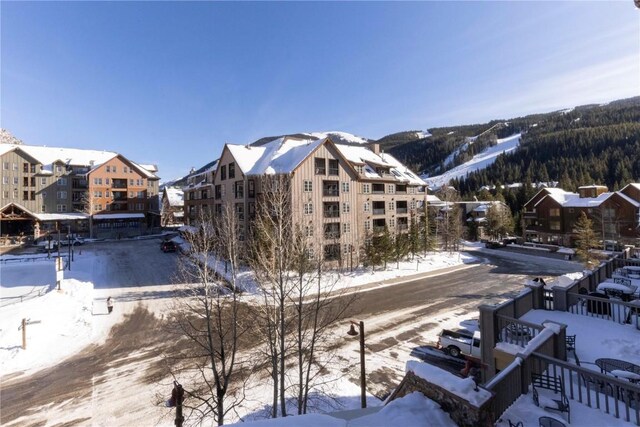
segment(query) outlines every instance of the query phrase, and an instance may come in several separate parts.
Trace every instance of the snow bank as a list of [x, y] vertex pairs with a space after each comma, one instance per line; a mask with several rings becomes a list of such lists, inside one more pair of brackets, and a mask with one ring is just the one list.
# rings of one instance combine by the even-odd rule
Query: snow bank
[[416, 361], [408, 361], [406, 367], [406, 372], [410, 371], [419, 377], [424, 379], [431, 383], [435, 384], [466, 400], [475, 406], [479, 407], [492, 396], [490, 392], [480, 388], [476, 391], [476, 385], [472, 378], [460, 378], [454, 375], [449, 372], [429, 364]]
[[427, 398], [419, 392], [414, 392], [400, 399], [396, 399], [385, 406], [377, 413], [355, 419], [346, 425], [352, 427], [391, 426], [424, 426], [455, 427], [456, 425], [446, 412], [444, 412], [437, 403]]
[[[53, 290], [41, 297], [29, 300], [22, 303], [0, 308], [0, 368], [4, 374], [23, 370], [40, 368], [58, 362], [63, 358], [78, 351], [92, 342], [93, 328], [92, 310], [93, 294], [93, 284], [70, 279], [62, 282], [61, 291]], [[23, 318], [36, 322], [27, 326], [27, 350], [22, 350], [22, 331], [18, 330]]]

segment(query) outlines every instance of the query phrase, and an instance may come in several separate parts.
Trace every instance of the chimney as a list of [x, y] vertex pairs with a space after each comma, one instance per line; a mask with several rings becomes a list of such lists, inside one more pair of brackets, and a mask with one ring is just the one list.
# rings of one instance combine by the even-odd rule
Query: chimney
[[372, 150], [375, 154], [380, 154], [380, 147], [378, 143], [373, 143], [375, 144], [371, 144], [371, 146], [370, 146]]

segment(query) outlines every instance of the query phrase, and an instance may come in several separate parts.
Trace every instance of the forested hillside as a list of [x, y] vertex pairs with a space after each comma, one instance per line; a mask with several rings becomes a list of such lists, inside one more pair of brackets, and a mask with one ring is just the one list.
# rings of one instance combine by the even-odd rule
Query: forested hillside
[[512, 153], [499, 156], [494, 163], [485, 169], [470, 173], [467, 177], [455, 180], [451, 183], [464, 195], [477, 192], [482, 186], [530, 181], [537, 182], [560, 181], [560, 185], [567, 190], [573, 190], [580, 185], [595, 183], [606, 185], [611, 189], [618, 189], [633, 180], [640, 180], [640, 96], [600, 106], [590, 105], [553, 113], [539, 114], [505, 120], [496, 120], [485, 124], [429, 129], [433, 136], [419, 141], [407, 142], [388, 148], [389, 152], [415, 170], [431, 175], [439, 174], [464, 162], [494, 143], [496, 139], [522, 132], [523, 136], [520, 147]]

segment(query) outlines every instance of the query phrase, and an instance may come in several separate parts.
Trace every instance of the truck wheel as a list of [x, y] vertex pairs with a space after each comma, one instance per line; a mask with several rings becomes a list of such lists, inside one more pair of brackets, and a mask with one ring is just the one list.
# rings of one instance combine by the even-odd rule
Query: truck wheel
[[460, 349], [454, 346], [449, 346], [448, 349], [449, 355], [453, 356], [451, 357], [456, 357], [456, 358], [460, 356]]

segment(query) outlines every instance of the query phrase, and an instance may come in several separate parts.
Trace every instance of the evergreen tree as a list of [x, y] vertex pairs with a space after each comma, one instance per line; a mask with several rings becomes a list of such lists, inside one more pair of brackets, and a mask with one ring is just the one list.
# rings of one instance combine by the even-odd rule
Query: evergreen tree
[[590, 250], [597, 244], [597, 236], [593, 228], [593, 223], [584, 212], [582, 212], [575, 224], [574, 232], [576, 235], [576, 253], [580, 260], [584, 263], [587, 268], [591, 268], [595, 262], [595, 258]]

